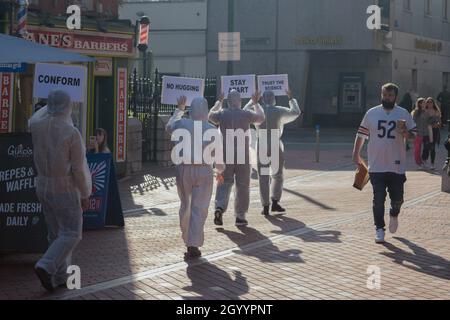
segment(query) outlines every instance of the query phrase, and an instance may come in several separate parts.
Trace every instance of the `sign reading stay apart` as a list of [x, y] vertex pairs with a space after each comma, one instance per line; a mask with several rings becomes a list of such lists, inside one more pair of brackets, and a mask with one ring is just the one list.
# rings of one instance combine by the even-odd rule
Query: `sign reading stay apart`
[[167, 76], [163, 76], [163, 77], [161, 104], [177, 105], [177, 100], [182, 96], [186, 96], [187, 100], [187, 106], [189, 106], [194, 98], [199, 97], [203, 97], [204, 93], [204, 79], [191, 78], [179, 77]]
[[0, 161], [1, 165], [0, 172], [0, 251], [15, 251], [31, 253], [41, 253], [45, 251], [47, 247], [47, 230], [45, 220], [42, 211], [42, 206], [37, 198], [35, 193], [36, 183], [36, 172], [33, 160], [33, 152], [31, 134], [27, 133], [17, 133], [13, 134], [0, 134]]
[[286, 92], [289, 88], [288, 79], [288, 74], [282, 74], [280, 75], [264, 75], [258, 76], [258, 88], [261, 93], [263, 93], [266, 91], [270, 91], [274, 92], [275, 96], [285, 96]]
[[222, 91], [226, 97], [230, 91], [235, 90], [241, 94], [241, 98], [251, 98], [253, 94], [254, 94], [256, 90], [255, 79], [255, 75], [237, 75], [235, 76], [222, 76], [221, 79]]
[[50, 91], [57, 89], [65, 90], [70, 96], [73, 102], [84, 102], [86, 90], [87, 72], [86, 67], [81, 66], [54, 64], [45, 64], [37, 63], [35, 70], [34, 85], [33, 96], [36, 98], [47, 98]]
[[124, 221], [123, 212], [115, 172], [111, 154], [103, 154], [88, 154], [87, 159], [92, 179], [92, 194], [89, 200], [89, 209], [83, 213], [83, 229], [103, 229], [105, 225], [123, 227]]

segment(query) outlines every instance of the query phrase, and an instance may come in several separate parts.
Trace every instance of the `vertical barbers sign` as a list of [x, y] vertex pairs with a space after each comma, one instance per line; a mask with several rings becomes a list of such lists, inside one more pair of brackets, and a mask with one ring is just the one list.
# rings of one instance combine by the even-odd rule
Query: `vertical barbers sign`
[[117, 71], [117, 115], [116, 138], [116, 162], [124, 162], [126, 158], [126, 130], [127, 108], [127, 68], [118, 68]]
[[0, 161], [1, 165], [0, 172], [0, 251], [43, 252], [47, 247], [47, 231], [44, 217], [42, 213], [42, 207], [35, 194], [36, 182], [36, 172], [33, 160], [33, 152], [31, 135], [28, 133], [0, 134]]
[[47, 98], [50, 91], [57, 89], [65, 90], [70, 96], [73, 102], [84, 102], [86, 90], [87, 69], [83, 66], [38, 63], [36, 64], [34, 82], [33, 96], [36, 98]]
[[7, 133], [12, 131], [12, 119], [13, 97], [13, 84], [14, 78], [12, 73], [0, 73], [0, 91], [1, 89], [0, 98], [0, 133]]

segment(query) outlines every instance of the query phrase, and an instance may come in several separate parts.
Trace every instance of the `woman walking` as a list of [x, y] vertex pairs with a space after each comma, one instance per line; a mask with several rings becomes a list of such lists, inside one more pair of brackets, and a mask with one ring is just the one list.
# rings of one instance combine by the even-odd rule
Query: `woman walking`
[[429, 158], [431, 158], [431, 164], [430, 169], [435, 170], [436, 149], [436, 145], [440, 145], [440, 138], [441, 116], [441, 111], [432, 97], [426, 99], [425, 109], [426, 109], [427, 118], [428, 136], [425, 136], [423, 140], [423, 147], [422, 160], [426, 167]]
[[425, 98], [419, 98], [416, 102], [415, 108], [411, 113], [416, 124], [417, 125], [418, 133], [414, 141], [414, 151], [415, 161], [419, 169], [424, 169], [422, 158], [421, 156], [422, 150], [421, 150], [423, 142], [425, 136], [428, 136], [428, 116], [425, 110]]

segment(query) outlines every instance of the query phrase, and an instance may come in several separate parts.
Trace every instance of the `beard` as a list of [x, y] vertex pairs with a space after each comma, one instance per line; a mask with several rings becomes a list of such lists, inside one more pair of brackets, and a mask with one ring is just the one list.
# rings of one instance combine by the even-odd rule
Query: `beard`
[[383, 100], [382, 101], [383, 108], [387, 109], [388, 110], [392, 110], [395, 106], [395, 102], [390, 102]]

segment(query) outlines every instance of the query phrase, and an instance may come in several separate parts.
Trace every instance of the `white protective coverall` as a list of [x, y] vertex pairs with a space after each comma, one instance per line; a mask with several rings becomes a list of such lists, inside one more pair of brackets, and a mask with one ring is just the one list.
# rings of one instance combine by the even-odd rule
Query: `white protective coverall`
[[[177, 130], [182, 129], [189, 131], [190, 136], [189, 143], [186, 144], [184, 139], [177, 144], [183, 144], [183, 148], [187, 148], [191, 145], [191, 151], [189, 163], [181, 163], [176, 166], [176, 178], [178, 194], [180, 199], [180, 206], [179, 215], [182, 237], [187, 247], [199, 247], [203, 246], [204, 240], [204, 228], [212, 195], [213, 183], [213, 164], [215, 167], [215, 171], [220, 174], [224, 171], [225, 166], [221, 162], [212, 164], [204, 161], [203, 154], [204, 150], [214, 142], [202, 140], [204, 135], [208, 130], [213, 130], [216, 137], [220, 140], [223, 139], [219, 130], [208, 122], [208, 108], [207, 99], [198, 97], [194, 99], [191, 104], [190, 111], [190, 119], [183, 118], [184, 112], [177, 108], [166, 126], [166, 131], [172, 134]], [[194, 136], [194, 124], [201, 125], [201, 137]], [[194, 143], [197, 138], [202, 142], [200, 148], [194, 150]], [[197, 159], [201, 159], [201, 163], [194, 164], [195, 152], [197, 152]], [[222, 141], [219, 142], [219, 146], [222, 147]]]
[[67, 276], [67, 268], [71, 263], [72, 252], [82, 237], [82, 216], [81, 199], [89, 198], [92, 188], [91, 174], [88, 167], [85, 153], [86, 149], [80, 133], [74, 126], [71, 117], [72, 110], [70, 98], [66, 92], [59, 90], [51, 91], [48, 98], [48, 105], [36, 112], [30, 120], [30, 126], [33, 143], [34, 160], [37, 171], [37, 179], [36, 194], [42, 205], [48, 231], [49, 248], [41, 259], [37, 262], [36, 266], [44, 269], [51, 275], [55, 286], [65, 283]]
[[[235, 138], [234, 145], [234, 158], [231, 163], [226, 163], [227, 166], [223, 175], [225, 182], [217, 187], [215, 203], [216, 210], [219, 208], [226, 212], [228, 205], [232, 186], [236, 180], [234, 210], [237, 219], [245, 220], [249, 206], [250, 176], [251, 166], [249, 154], [249, 143], [250, 133], [245, 139], [245, 145], [240, 145]], [[258, 103], [254, 105], [256, 111], [242, 110], [240, 94], [234, 90], [229, 93], [227, 100], [229, 109], [222, 109], [222, 104], [219, 102], [212, 108], [209, 114], [209, 120], [213, 123], [219, 126], [224, 138], [224, 158], [226, 161], [226, 139], [226, 134], [227, 130], [235, 131], [240, 129], [249, 134], [250, 124], [259, 124], [263, 122], [265, 118], [262, 108]], [[245, 158], [245, 163], [241, 164], [236, 160], [241, 152]]]
[[[289, 102], [289, 109], [281, 106], [276, 106], [275, 97], [272, 91], [267, 91], [263, 93], [263, 102], [262, 106], [265, 116], [265, 121], [261, 124], [256, 126], [258, 132], [257, 137], [258, 141], [257, 146], [259, 145], [259, 138], [262, 133], [260, 129], [267, 129], [267, 150], [271, 150], [270, 141], [271, 143], [271, 130], [278, 130], [279, 137], [281, 138], [283, 134], [284, 125], [294, 121], [302, 114], [296, 99], [291, 99]], [[259, 151], [257, 151], [258, 159], [259, 186], [262, 206], [270, 206], [270, 192], [272, 200], [279, 201], [281, 200], [284, 179], [283, 176], [283, 172], [285, 160], [284, 155], [284, 147], [281, 139], [278, 157], [278, 170], [274, 170], [270, 163], [266, 165], [262, 165], [259, 158]], [[271, 167], [271, 175], [261, 175], [261, 167]], [[244, 107], [244, 110], [252, 110], [251, 102]]]

